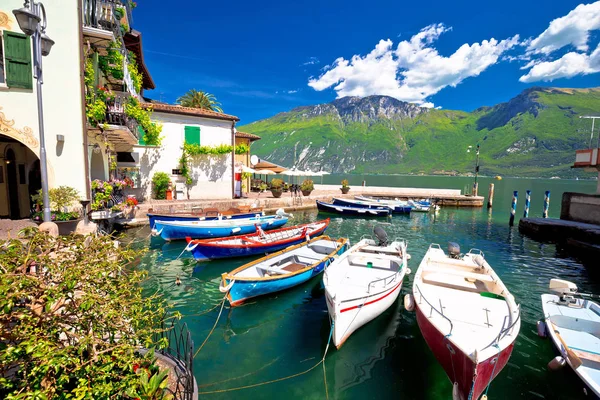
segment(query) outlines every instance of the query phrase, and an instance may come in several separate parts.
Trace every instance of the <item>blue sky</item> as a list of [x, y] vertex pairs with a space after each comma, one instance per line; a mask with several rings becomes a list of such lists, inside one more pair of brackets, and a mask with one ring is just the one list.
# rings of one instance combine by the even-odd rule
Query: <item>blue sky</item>
[[345, 95], [385, 94], [422, 105], [470, 111], [478, 107], [506, 101], [532, 86], [588, 87], [600, 85], [600, 1], [595, 3], [576, 1], [480, 1], [328, 1], [196, 2], [174, 3], [170, 8], [161, 0], [138, 0], [133, 27], [143, 33], [145, 61], [158, 88], [145, 93], [148, 97], [173, 102], [189, 89], [203, 90], [214, 94], [222, 104], [224, 112], [239, 116], [243, 125], [298, 106], [328, 102]]

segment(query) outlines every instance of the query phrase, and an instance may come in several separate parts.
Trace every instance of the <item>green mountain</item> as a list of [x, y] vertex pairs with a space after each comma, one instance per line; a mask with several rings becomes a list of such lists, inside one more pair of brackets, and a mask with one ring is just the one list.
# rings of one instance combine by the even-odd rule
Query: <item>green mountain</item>
[[600, 88], [582, 89], [567, 89], [534, 87], [526, 90], [510, 101], [491, 107], [482, 107], [471, 112], [424, 108], [386, 96], [345, 97], [326, 104], [300, 107], [238, 128], [259, 135], [263, 138], [252, 145], [252, 153], [262, 158], [285, 166], [339, 173], [468, 174], [474, 172], [476, 144], [481, 144], [480, 173], [484, 175], [529, 176], [592, 177], [588, 174], [570, 167], [574, 161], [576, 149], [588, 148], [592, 123], [579, 115], [600, 115]]

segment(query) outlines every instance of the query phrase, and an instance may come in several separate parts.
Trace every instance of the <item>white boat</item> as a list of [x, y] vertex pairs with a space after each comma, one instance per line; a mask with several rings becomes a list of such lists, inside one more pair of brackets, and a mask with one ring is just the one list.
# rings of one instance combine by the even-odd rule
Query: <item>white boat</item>
[[431, 206], [423, 203], [411, 200], [409, 200], [408, 203], [412, 208], [412, 212], [424, 212], [426, 213], [430, 211]]
[[596, 395], [600, 397], [600, 306], [596, 303], [580, 297], [587, 295], [578, 293], [576, 285], [570, 282], [553, 278], [550, 282], [550, 290], [556, 294], [545, 294], [541, 295], [546, 328], [544, 333], [550, 337], [562, 356], [550, 362], [549, 367], [561, 366], [567, 363], [581, 379]]
[[401, 200], [397, 199], [392, 200], [390, 199], [385, 199], [367, 196], [359, 195], [353, 196], [356, 200], [384, 205], [391, 206], [404, 206], [408, 205], [408, 202], [406, 201]]
[[504, 284], [486, 261], [482, 252], [474, 249], [463, 255], [456, 244], [451, 243], [449, 256], [436, 244], [431, 244], [413, 279], [413, 302], [416, 309], [418, 325], [427, 343], [453, 384], [453, 399], [478, 399], [484, 391], [507, 363], [520, 329], [520, 309]]
[[396, 240], [388, 244], [385, 232], [380, 227], [376, 227], [375, 232], [379, 239], [379, 243], [372, 239], [363, 239], [329, 265], [325, 270], [323, 281], [325, 286], [327, 308], [333, 325], [332, 339], [337, 348], [340, 348], [350, 335], [356, 330], [378, 316], [396, 302], [401, 289], [402, 281], [407, 273], [407, 263], [406, 242], [402, 240]]

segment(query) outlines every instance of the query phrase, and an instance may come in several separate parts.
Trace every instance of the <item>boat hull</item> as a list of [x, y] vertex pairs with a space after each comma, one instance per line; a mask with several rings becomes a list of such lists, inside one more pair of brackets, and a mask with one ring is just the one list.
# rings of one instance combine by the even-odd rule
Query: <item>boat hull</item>
[[333, 205], [339, 205], [349, 207], [361, 208], [379, 210], [387, 210], [393, 213], [405, 214], [409, 214], [413, 208], [411, 206], [378, 204], [377, 202], [370, 202], [362, 200], [348, 200], [344, 199], [334, 198], [333, 201]]
[[217, 226], [209, 227], [205, 226], [181, 225], [174, 225], [162, 224], [160, 220], [155, 222], [155, 229], [164, 240], [182, 240], [188, 237], [193, 239], [214, 238], [248, 234], [256, 232], [256, 223], [264, 230], [276, 229], [284, 225], [289, 220], [286, 218], [272, 218], [274, 219], [261, 220], [260, 225], [258, 221], [248, 224], [241, 224], [237, 226]]
[[365, 217], [374, 217], [378, 216], [383, 217], [389, 216], [390, 212], [390, 208], [374, 209], [362, 208], [346, 206], [338, 205], [331, 204], [322, 202], [317, 199], [317, 207], [320, 211], [339, 214], [346, 215], [351, 215]]
[[[322, 260], [312, 268], [302, 273], [288, 276], [282, 276], [276, 279], [263, 280], [259, 278], [257, 279], [236, 280], [228, 291], [227, 298], [232, 308], [242, 304], [246, 301], [253, 298], [274, 293], [288, 289], [306, 282], [312, 278], [320, 274], [331, 262], [331, 258], [327, 257]], [[347, 249], [349, 245], [345, 244], [335, 253], [339, 255], [343, 254]], [[232, 279], [227, 277], [223, 277], [223, 286], [225, 287], [231, 284]]]
[[[150, 212], [146, 214], [149, 220], [149, 224], [152, 230], [155, 226], [155, 222], [159, 220], [162, 221], [205, 221], [218, 220], [219, 217], [217, 215], [211, 216], [201, 216], [186, 214], [166, 214], [150, 213]], [[225, 217], [232, 219], [250, 218], [257, 215], [261, 215], [261, 211], [256, 213], [249, 213], [235, 214]]]
[[[458, 384], [458, 395], [460, 400], [478, 399], [485, 390], [488, 385], [502, 370], [507, 363], [510, 357], [514, 346], [514, 342], [501, 351], [499, 355], [495, 355], [477, 363], [455, 346], [452, 345], [448, 338], [431, 323], [417, 302], [416, 307], [417, 323], [426, 342], [445, 371], [451, 382]], [[454, 354], [451, 353], [450, 348], [454, 350]]]
[[339, 349], [354, 332], [371, 321], [376, 318], [396, 302], [402, 286], [403, 280], [402, 280], [387, 290], [369, 297], [340, 303], [339, 310], [336, 310], [335, 303], [326, 291], [326, 301], [329, 314], [334, 322], [333, 341], [334, 345]]

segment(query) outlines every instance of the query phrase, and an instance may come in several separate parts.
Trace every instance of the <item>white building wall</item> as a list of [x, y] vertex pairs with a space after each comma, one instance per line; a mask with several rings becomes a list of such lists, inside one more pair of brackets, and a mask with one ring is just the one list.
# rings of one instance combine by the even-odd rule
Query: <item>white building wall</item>
[[[82, 198], [85, 197], [86, 180], [84, 162], [82, 113], [83, 109], [81, 96], [82, 88], [80, 77], [80, 54], [78, 0], [44, 0], [47, 16], [47, 35], [55, 41], [50, 54], [43, 59], [44, 82], [43, 87], [43, 99], [46, 147], [49, 171], [49, 187], [55, 187], [64, 185], [73, 187], [79, 191]], [[32, 136], [39, 142], [36, 82], [33, 78], [33, 90], [0, 88], [0, 112], [4, 114], [5, 120], [14, 121], [13, 128], [23, 131], [30, 127]], [[0, 11], [9, 17], [8, 25], [0, 28], [22, 33], [11, 10], [23, 7], [23, 0], [1, 0]], [[39, 146], [29, 146], [34, 153], [39, 156]], [[57, 142], [57, 135], [64, 135], [64, 142]]]
[[[221, 144], [232, 145], [232, 121], [210, 119], [192, 116], [164, 113], [154, 111], [153, 120], [163, 124], [162, 134], [163, 138], [161, 146], [157, 147], [145, 146], [135, 146], [133, 151], [139, 153], [139, 162], [141, 186], [136, 195], [146, 199], [151, 198], [152, 186], [152, 176], [157, 172], [164, 172], [170, 175], [173, 183], [179, 188], [184, 188], [185, 179], [179, 175], [172, 175], [172, 169], [178, 169], [184, 141], [184, 134], [185, 126], [197, 126], [201, 128], [200, 141], [201, 145], [216, 146]], [[231, 198], [233, 174], [232, 169], [232, 154], [215, 156], [207, 155], [190, 158], [191, 172], [193, 184], [177, 194], [178, 199], [211, 199]]]

